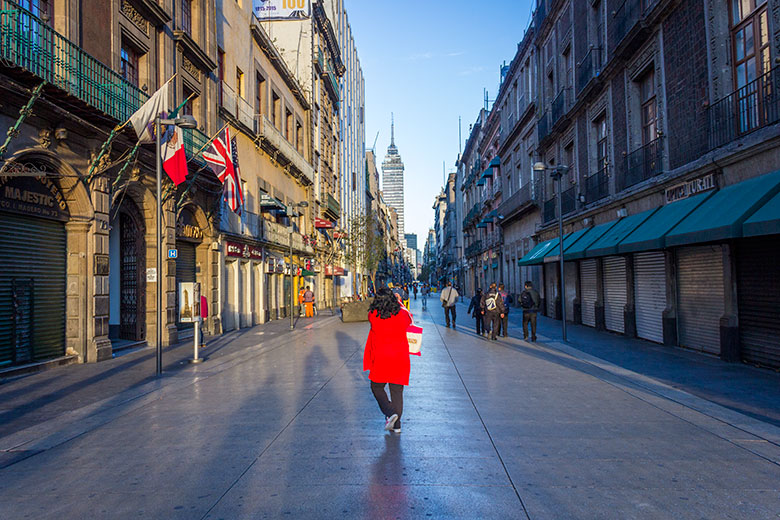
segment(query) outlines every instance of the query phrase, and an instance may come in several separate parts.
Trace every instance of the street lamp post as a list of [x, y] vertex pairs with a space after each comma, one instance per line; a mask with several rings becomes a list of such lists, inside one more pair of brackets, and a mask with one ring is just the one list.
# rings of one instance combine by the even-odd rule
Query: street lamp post
[[547, 167], [543, 162], [536, 162], [533, 167], [534, 171], [541, 174], [548, 170], [552, 178], [557, 183], [557, 202], [558, 224], [559, 248], [559, 265], [560, 269], [559, 278], [561, 301], [562, 333], [563, 342], [567, 341], [566, 310], [564, 267], [563, 226], [562, 211], [562, 194], [561, 185], [562, 177], [569, 171], [569, 167], [564, 165], [553, 167]]
[[[289, 260], [290, 282], [290, 330], [294, 330], [294, 293], [293, 286], [294, 288], [293, 267], [293, 229], [292, 224], [289, 227]], [[308, 207], [308, 201], [302, 201], [292, 206], [294, 207]]]
[[162, 328], [163, 324], [162, 313], [162, 285], [163, 281], [162, 270], [162, 203], [161, 194], [162, 174], [161, 151], [161, 131], [163, 126], [175, 125], [181, 128], [192, 129], [197, 127], [197, 123], [194, 117], [190, 115], [184, 115], [175, 119], [162, 119], [159, 115], [155, 118], [156, 164], [156, 213], [156, 236], [157, 248], [156, 269], [157, 273], [156, 290], [156, 372], [158, 376], [162, 374]]

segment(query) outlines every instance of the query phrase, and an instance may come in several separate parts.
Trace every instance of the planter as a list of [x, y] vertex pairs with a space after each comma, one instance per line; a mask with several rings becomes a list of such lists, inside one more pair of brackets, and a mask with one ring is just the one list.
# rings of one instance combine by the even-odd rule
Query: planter
[[362, 301], [342, 303], [341, 308], [342, 313], [341, 317], [343, 322], [359, 322], [368, 321], [368, 310], [374, 298], [369, 298]]

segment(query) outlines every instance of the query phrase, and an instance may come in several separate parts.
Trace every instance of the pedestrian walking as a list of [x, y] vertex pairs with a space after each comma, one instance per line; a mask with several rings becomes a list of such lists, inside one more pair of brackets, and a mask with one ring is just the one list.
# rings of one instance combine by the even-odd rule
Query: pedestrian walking
[[423, 310], [427, 310], [427, 301], [430, 289], [428, 285], [424, 284], [422, 288], [422, 308]]
[[300, 317], [304, 317], [305, 316], [304, 309], [304, 294], [306, 290], [303, 286], [299, 289], [298, 296], [298, 301], [300, 312]]
[[409, 293], [409, 289], [407, 284], [404, 284], [403, 289], [403, 296], [402, 294], [403, 304], [407, 310], [410, 308]]
[[485, 331], [483, 316], [481, 310], [481, 302], [483, 294], [481, 288], [477, 288], [476, 292], [471, 301], [467, 312], [470, 313], [476, 322], [476, 335], [484, 335]]
[[500, 321], [504, 316], [505, 312], [503, 299], [497, 289], [495, 283], [491, 283], [488, 293], [482, 296], [481, 308], [485, 321], [490, 324], [490, 336], [492, 340], [496, 340]]
[[510, 309], [510, 305], [512, 302], [512, 298], [510, 294], [506, 291], [503, 283], [498, 284], [498, 291], [502, 298], [504, 306], [504, 313], [499, 323], [498, 335], [503, 335], [503, 337], [508, 337], [508, 316]]
[[305, 308], [305, 317], [314, 317], [314, 301], [315, 303], [314, 293], [311, 291], [310, 286], [306, 286], [305, 291], [303, 294], [303, 304]]
[[524, 290], [520, 296], [520, 304], [523, 311], [522, 324], [524, 341], [528, 339], [528, 327], [529, 321], [531, 328], [531, 341], [536, 341], [537, 315], [540, 305], [540, 297], [538, 292], [534, 289], [531, 281], [526, 281], [524, 285]]
[[444, 309], [446, 322], [446, 326], [450, 328], [450, 315], [453, 329], [456, 325], [456, 304], [459, 297], [458, 293], [452, 285], [452, 282], [447, 282], [447, 286], [441, 291], [440, 300]]
[[[363, 370], [369, 372], [371, 390], [385, 418], [385, 430], [400, 433], [403, 408], [403, 390], [409, 383], [410, 366], [409, 347], [406, 335], [407, 329], [412, 322], [411, 314], [403, 308], [396, 295], [386, 288], [382, 288], [377, 291], [376, 297], [369, 308], [370, 329], [364, 351]], [[389, 400], [385, 387], [389, 387]]]
[[416, 301], [418, 292], [418, 284], [415, 283], [413, 287], [414, 300]]

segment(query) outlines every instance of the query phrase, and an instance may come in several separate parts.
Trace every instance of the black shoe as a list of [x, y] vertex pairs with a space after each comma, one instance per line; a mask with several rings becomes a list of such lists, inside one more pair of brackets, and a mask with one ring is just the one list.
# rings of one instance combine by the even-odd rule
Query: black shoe
[[524, 341], [527, 341], [528, 337], [526, 334], [523, 338]]
[[538, 341], [536, 340], [538, 339], [534, 336], [531, 341], [534, 342]]

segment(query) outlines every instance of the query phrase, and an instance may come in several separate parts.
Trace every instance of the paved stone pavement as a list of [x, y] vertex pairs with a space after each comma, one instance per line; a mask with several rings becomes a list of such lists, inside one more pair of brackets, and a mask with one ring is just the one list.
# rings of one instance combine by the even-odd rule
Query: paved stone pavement
[[[780, 428], [556, 341], [534, 345], [510, 338], [496, 342], [485, 341], [464, 328], [445, 329], [440, 306], [431, 304], [428, 313], [420, 312], [418, 299], [412, 308], [424, 330], [423, 357], [413, 359], [411, 383], [406, 392], [402, 434], [387, 434], [361, 365], [367, 323], [345, 324], [328, 317], [268, 340], [262, 327], [247, 330], [226, 343], [223, 352], [201, 365], [170, 368], [163, 377], [117, 388], [114, 394], [49, 416], [45, 420], [0, 436], [6, 466], [0, 469], [1, 518], [396, 518], [603, 519], [607, 518], [778, 519], [780, 514]], [[30, 389], [37, 375], [0, 386], [0, 399], [22, 381]]]

